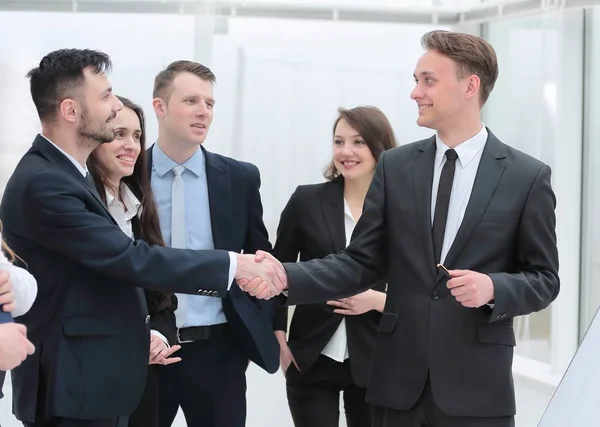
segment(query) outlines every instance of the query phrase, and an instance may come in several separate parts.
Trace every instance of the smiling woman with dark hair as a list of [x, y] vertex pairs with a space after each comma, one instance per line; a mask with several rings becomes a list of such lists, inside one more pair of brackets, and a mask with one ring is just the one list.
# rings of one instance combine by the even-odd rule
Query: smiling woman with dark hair
[[[123, 104], [123, 109], [118, 112], [114, 120], [115, 141], [100, 146], [89, 157], [87, 164], [96, 188], [118, 225], [127, 236], [133, 239], [142, 239], [150, 244], [164, 246], [155, 202], [148, 173], [145, 142], [145, 121], [142, 109], [127, 98], [118, 97]], [[129, 427], [151, 427], [158, 426], [158, 383], [156, 365], [164, 365], [178, 362], [180, 358], [168, 357], [180, 348], [176, 343], [176, 328], [174, 311], [176, 304], [176, 297], [171, 293], [145, 291], [145, 297], [150, 315], [151, 339], [149, 361], [150, 365], [145, 390], [140, 403], [129, 419]]]

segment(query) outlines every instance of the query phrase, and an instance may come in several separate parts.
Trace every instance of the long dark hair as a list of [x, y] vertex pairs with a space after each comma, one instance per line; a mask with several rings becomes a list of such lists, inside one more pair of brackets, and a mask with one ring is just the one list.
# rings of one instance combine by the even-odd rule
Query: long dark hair
[[[350, 109], [339, 108], [339, 114], [333, 125], [333, 136], [340, 120], [345, 120], [364, 140], [375, 160], [378, 161], [379, 157], [382, 152], [397, 146], [397, 144], [391, 124], [383, 112], [377, 108], [372, 106], [361, 106]], [[333, 159], [326, 167], [324, 171], [324, 176], [328, 181], [339, 180], [343, 180], [343, 177], [335, 167]]]
[[[148, 156], [146, 152], [146, 135], [145, 118], [142, 108], [128, 99], [117, 95], [125, 108], [132, 110], [137, 116], [140, 122], [141, 133], [140, 138], [140, 153], [135, 164], [133, 174], [122, 178], [122, 182], [126, 184], [140, 202], [142, 207], [142, 212], [140, 216], [135, 216], [132, 220], [132, 226], [134, 237], [143, 240], [152, 245], [165, 246], [160, 227], [157, 207], [151, 186], [150, 177], [148, 170]], [[96, 187], [102, 199], [106, 204], [106, 188], [109, 184], [101, 163], [98, 158], [96, 150], [88, 157], [87, 166]], [[159, 292], [154, 302], [156, 311], [160, 311], [172, 306], [172, 293]], [[119, 188], [114, 190], [118, 192]]]

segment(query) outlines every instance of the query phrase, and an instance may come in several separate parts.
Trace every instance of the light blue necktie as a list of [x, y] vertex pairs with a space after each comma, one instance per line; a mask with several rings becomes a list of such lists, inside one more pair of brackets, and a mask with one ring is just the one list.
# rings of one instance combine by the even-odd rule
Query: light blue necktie
[[[172, 186], [172, 202], [171, 225], [171, 248], [186, 248], [186, 232], [185, 209], [185, 190], [182, 175], [185, 169], [184, 166], [178, 165], [173, 168], [174, 178]], [[186, 319], [187, 309], [187, 296], [182, 294], [176, 294], [178, 301], [178, 307], [175, 313], [176, 317], [176, 323], [177, 327], [182, 327]]]

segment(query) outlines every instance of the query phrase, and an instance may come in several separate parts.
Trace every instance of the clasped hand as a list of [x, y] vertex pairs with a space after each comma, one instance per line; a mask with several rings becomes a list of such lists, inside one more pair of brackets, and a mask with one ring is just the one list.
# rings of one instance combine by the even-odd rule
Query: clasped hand
[[238, 262], [235, 280], [242, 290], [259, 299], [269, 299], [280, 294], [283, 290], [287, 288], [287, 279], [285, 271], [282, 264], [274, 257], [268, 253], [263, 251], [259, 251], [254, 255], [238, 255]]
[[451, 295], [461, 304], [465, 307], [473, 308], [477, 308], [489, 303], [494, 300], [495, 296], [494, 286], [492, 280], [488, 275], [469, 270], [450, 270], [449, 272], [452, 278], [447, 283], [447, 287], [450, 291]]

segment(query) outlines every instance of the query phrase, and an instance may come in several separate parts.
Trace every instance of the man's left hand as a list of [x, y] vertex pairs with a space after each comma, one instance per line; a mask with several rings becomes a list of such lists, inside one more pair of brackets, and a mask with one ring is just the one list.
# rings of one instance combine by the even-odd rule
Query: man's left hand
[[452, 277], [447, 283], [447, 287], [450, 289], [451, 293], [459, 303], [466, 307], [477, 308], [489, 303], [494, 300], [495, 296], [494, 291], [494, 286], [492, 280], [488, 275], [468, 270], [450, 270], [449, 272]]

